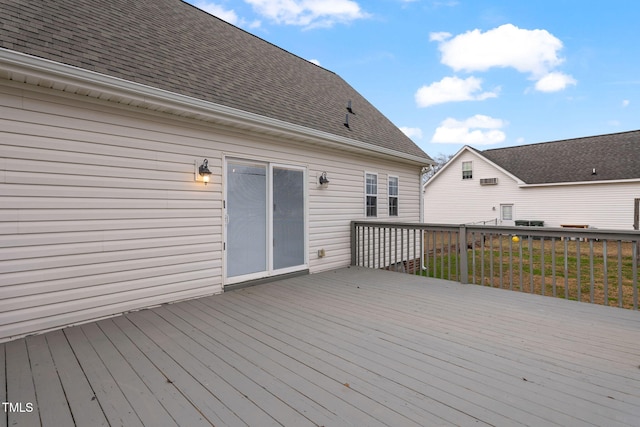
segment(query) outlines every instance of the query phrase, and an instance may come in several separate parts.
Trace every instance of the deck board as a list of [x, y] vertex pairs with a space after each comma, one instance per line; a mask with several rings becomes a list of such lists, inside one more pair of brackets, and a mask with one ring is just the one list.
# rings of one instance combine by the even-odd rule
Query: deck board
[[65, 334], [84, 373], [91, 384], [95, 394], [107, 420], [110, 425], [143, 426], [134, 409], [130, 404], [116, 381], [92, 346], [88, 336], [85, 335], [81, 327], [73, 327], [65, 330]]
[[458, 425], [462, 426], [497, 425], [569, 426], [579, 425], [637, 426], [640, 419], [640, 313], [491, 288], [357, 268], [346, 269], [284, 280], [205, 298], [181, 302], [0, 344], [0, 397], [11, 402], [34, 402], [33, 413], [9, 413], [0, 418], [0, 425], [124, 425], [237, 426]]
[[58, 375], [47, 343], [45, 335], [31, 336], [26, 339], [27, 348], [31, 365], [34, 384], [41, 422], [43, 427], [56, 427], [60, 426], [73, 425], [74, 422]]
[[76, 425], [105, 426], [109, 425], [95, 394], [76, 357], [63, 331], [59, 330], [48, 333], [45, 335], [52, 357], [54, 363], [62, 385], [67, 402], [71, 410]]
[[[0, 388], [0, 402], [7, 402], [6, 395], [6, 388], [7, 382], [6, 383], [5, 355], [5, 346], [0, 346], [0, 385], [4, 384], [6, 386]], [[7, 427], [7, 415], [4, 410], [0, 415], [0, 427]]]
[[[32, 372], [25, 339], [6, 343], [6, 378], [7, 402], [19, 405], [18, 409], [13, 411], [9, 409], [7, 413], [7, 423], [9, 426], [18, 425], [39, 425], [39, 412], [35, 410], [36, 404], [36, 398]], [[30, 403], [34, 406], [34, 410], [29, 413], [26, 407]]]

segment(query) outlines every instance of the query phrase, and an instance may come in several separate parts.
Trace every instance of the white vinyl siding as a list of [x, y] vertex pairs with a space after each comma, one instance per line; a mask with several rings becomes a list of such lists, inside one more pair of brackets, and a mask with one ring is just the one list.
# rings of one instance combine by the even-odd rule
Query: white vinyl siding
[[[404, 186], [398, 221], [419, 221], [418, 166], [254, 134], [190, 119], [0, 80], [0, 340], [163, 303], [221, 292], [223, 288], [223, 256], [224, 230], [222, 169], [225, 156], [296, 166], [307, 170], [308, 209], [307, 252], [311, 273], [346, 266], [350, 263], [350, 220], [363, 218], [362, 199], [365, 171], [371, 168], [387, 175], [397, 175]], [[212, 175], [209, 185], [194, 181], [194, 162], [200, 163], [207, 157]], [[316, 175], [326, 170], [332, 182], [325, 189], [318, 184]], [[317, 250], [324, 249], [327, 256], [318, 258]]]
[[[472, 152], [464, 150], [449, 168], [443, 170], [425, 186], [424, 199], [425, 223], [449, 223], [456, 224], [483, 221], [500, 220], [500, 204], [513, 204], [513, 220], [537, 220], [544, 221], [545, 226], [558, 227], [562, 224], [586, 224], [592, 227], [618, 229], [632, 229], [633, 219], [633, 199], [639, 195], [640, 182], [624, 182], [577, 184], [545, 186], [520, 186], [513, 178], [495, 167], [489, 162]], [[482, 186], [477, 182], [462, 183], [460, 179], [460, 164], [464, 161], [473, 161], [475, 176], [479, 178], [498, 178], [498, 185]]]

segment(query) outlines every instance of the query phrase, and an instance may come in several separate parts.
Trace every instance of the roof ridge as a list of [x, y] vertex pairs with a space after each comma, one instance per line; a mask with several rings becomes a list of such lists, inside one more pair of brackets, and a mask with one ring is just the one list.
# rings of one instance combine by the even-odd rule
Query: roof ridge
[[479, 152], [483, 153], [495, 151], [515, 149], [519, 148], [549, 144], [559, 143], [564, 142], [568, 142], [580, 140], [584, 140], [603, 137], [612, 136], [623, 135], [623, 134], [640, 132], [640, 128], [635, 130], [632, 130], [619, 132], [615, 132], [604, 134], [588, 136], [569, 138], [557, 140], [547, 141], [527, 144], [505, 147], [489, 149], [483, 150]]

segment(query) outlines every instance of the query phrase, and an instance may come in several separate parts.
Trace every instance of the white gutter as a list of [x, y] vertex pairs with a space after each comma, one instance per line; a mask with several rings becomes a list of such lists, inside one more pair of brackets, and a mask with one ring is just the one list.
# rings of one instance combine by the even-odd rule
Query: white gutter
[[540, 187], [563, 186], [584, 185], [607, 184], [635, 183], [640, 183], [640, 178], [633, 179], [629, 179], [607, 180], [589, 181], [569, 182], [542, 183], [538, 184], [519, 184], [519, 188]]
[[12, 72], [39, 80], [53, 82], [51, 86], [67, 92], [67, 86], [85, 88], [98, 93], [95, 97], [106, 94], [116, 97], [123, 97], [143, 104], [143, 108], [161, 107], [194, 114], [201, 118], [260, 132], [284, 134], [294, 139], [311, 140], [317, 143], [322, 143], [362, 152], [373, 153], [398, 160], [399, 159], [419, 165], [427, 165], [429, 161], [421, 157], [321, 131], [237, 109], [118, 78], [22, 53], [0, 48], [0, 70], [7, 70], [9, 80]]

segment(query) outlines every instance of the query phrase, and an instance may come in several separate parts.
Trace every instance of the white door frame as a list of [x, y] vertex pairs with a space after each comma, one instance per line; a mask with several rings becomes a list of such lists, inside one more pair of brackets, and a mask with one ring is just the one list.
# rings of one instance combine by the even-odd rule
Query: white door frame
[[[223, 264], [223, 286], [261, 278], [273, 276], [308, 269], [309, 265], [309, 257], [308, 253], [309, 241], [308, 183], [308, 170], [307, 166], [265, 161], [233, 156], [224, 156], [223, 163]], [[231, 161], [243, 164], [265, 165], [267, 175], [267, 201], [266, 205], [267, 231], [266, 247], [267, 261], [267, 270], [228, 278], [227, 269], [228, 216], [228, 185], [227, 181], [228, 166]], [[278, 269], [273, 269], [273, 168], [296, 170], [303, 172], [303, 195], [304, 217], [304, 260], [302, 265]]]
[[[500, 225], [511, 226], [515, 225], [515, 203], [501, 203], [500, 206]], [[511, 220], [505, 220], [503, 217], [503, 207], [505, 207], [506, 206], [510, 206], [511, 208]]]

